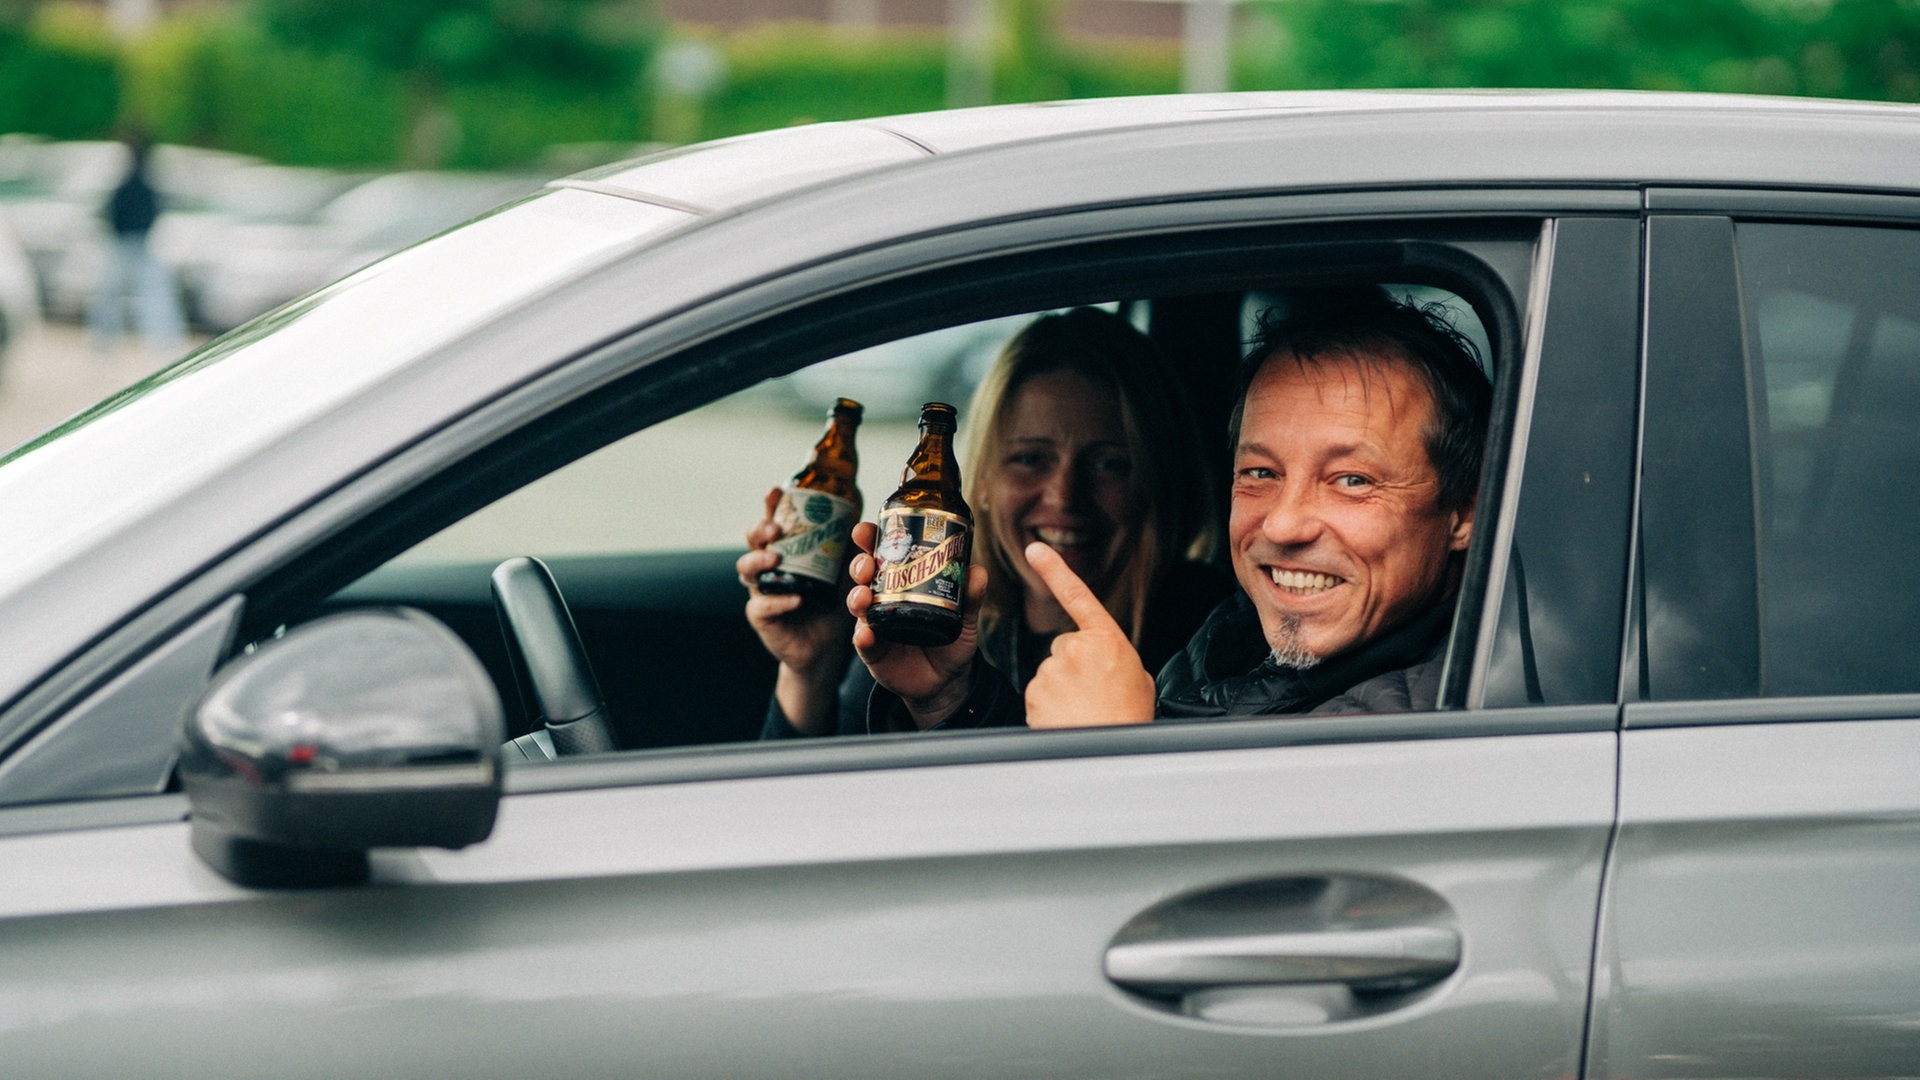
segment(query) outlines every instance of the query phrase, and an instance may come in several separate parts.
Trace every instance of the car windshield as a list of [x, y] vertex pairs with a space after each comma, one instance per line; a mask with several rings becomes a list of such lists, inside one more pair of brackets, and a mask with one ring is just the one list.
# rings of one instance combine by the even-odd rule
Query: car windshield
[[328, 288], [242, 327], [0, 458], [0, 518], [35, 526], [0, 531], [0, 596], [35, 578], [65, 553], [87, 545], [114, 525], [168, 501], [458, 335], [480, 326], [545, 288], [692, 219], [685, 213], [633, 201], [565, 190], [543, 194], [369, 267]]

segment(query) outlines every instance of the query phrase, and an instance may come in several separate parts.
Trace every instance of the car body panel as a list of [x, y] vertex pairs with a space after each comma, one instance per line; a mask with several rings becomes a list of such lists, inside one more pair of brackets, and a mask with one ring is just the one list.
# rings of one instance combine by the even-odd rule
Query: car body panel
[[1899, 477], [1915, 453], [1905, 398], [1893, 392], [1916, 368], [1911, 302], [1920, 280], [1920, 203], [1834, 192], [1653, 191], [1647, 226], [1646, 386], [1633, 644], [1624, 681], [1620, 836], [1610, 860], [1599, 942], [1589, 1077], [1905, 1076], [1920, 1059], [1920, 859], [1914, 841], [1920, 822], [1920, 737], [1907, 625], [1911, 522]]
[[1622, 743], [1620, 839], [1611, 863], [1597, 977], [1601, 986], [1589, 1077], [1898, 1076], [1912, 1071], [1920, 1046], [1920, 793], [1912, 768], [1920, 756], [1920, 720], [1867, 721], [1713, 725], [1625, 732]]
[[[63, 859], [124, 868], [138, 883], [98, 877], [91, 911], [72, 910], [61, 890], [9, 895], [0, 924], [0, 993], [11, 1076], [71, 1075], [138, 1059], [149, 1076], [205, 1075], [271, 1059], [280, 1075], [523, 1075], [564, 1057], [569, 1075], [972, 1076], [1271, 1075], [1277, 1066], [1321, 1076], [1378, 1076], [1413, 1059], [1435, 1073], [1569, 1074], [1580, 1046], [1598, 868], [1613, 813], [1613, 735], [1596, 733], [1495, 740], [1453, 739], [814, 775], [509, 796], [492, 839], [463, 853], [395, 853], [362, 890], [243, 894], [188, 859], [184, 826], [151, 826], [0, 839], [0, 857], [19, 873], [54, 873]], [[1462, 970], [1437, 987], [1365, 1019], [1286, 1028], [1222, 1024], [1168, 1014], [1117, 989], [1101, 975], [1102, 951], [1132, 915], [1203, 885], [1329, 874], [1390, 875], [1445, 897], [1467, 948]]]

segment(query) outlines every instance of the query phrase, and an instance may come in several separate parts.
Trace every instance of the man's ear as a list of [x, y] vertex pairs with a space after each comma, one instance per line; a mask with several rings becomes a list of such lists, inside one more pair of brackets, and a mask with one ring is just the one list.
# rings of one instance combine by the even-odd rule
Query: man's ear
[[1477, 503], [1477, 494], [1468, 499], [1464, 506], [1452, 512], [1450, 516], [1450, 551], [1459, 552], [1465, 551], [1470, 546]]

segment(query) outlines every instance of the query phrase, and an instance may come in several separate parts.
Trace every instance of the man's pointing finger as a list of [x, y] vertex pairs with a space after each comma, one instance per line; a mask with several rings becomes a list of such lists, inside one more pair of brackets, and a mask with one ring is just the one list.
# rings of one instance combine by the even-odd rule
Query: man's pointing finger
[[1027, 545], [1024, 552], [1029, 564], [1039, 576], [1057, 601], [1082, 632], [1105, 632], [1124, 637], [1119, 626], [1098, 598], [1050, 546], [1040, 541]]

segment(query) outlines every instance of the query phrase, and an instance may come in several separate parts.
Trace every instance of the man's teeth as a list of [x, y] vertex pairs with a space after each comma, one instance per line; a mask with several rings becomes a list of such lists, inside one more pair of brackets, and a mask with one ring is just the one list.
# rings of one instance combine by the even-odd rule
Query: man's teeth
[[1086, 542], [1087, 536], [1083, 531], [1042, 527], [1035, 530], [1037, 536], [1051, 547], [1076, 546]]
[[1329, 575], [1317, 573], [1273, 569], [1270, 571], [1273, 582], [1282, 589], [1296, 594], [1309, 595], [1324, 591], [1340, 584], [1343, 579]]

